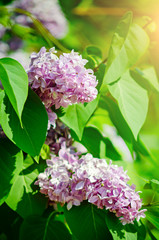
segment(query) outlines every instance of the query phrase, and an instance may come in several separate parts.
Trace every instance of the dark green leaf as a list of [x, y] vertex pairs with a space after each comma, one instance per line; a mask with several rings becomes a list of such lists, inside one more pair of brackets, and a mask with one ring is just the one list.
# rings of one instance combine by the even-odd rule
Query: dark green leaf
[[0, 205], [4, 202], [8, 195], [16, 177], [21, 169], [23, 162], [23, 155], [21, 150], [17, 148], [14, 144], [7, 139], [0, 139]]
[[9, 58], [4, 58], [0, 59], [0, 79], [4, 88], [5, 91], [14, 109], [20, 120], [21, 122], [21, 117], [24, 105], [27, 98], [28, 92], [28, 78], [27, 74], [23, 68], [20, 63], [13, 59]]
[[54, 220], [54, 213], [51, 213], [47, 218], [43, 218], [38, 216], [31, 216], [24, 220], [24, 221], [21, 227], [20, 234], [20, 240], [29, 240], [27, 239], [34, 240], [70, 240], [72, 239], [70, 234], [68, 230], [64, 224], [62, 222]]
[[85, 66], [87, 69], [94, 69], [96, 65], [96, 62], [93, 56], [89, 56], [89, 55], [86, 57], [84, 58], [88, 60], [88, 61]]
[[16, 212], [11, 209], [4, 203], [0, 208], [0, 215], [3, 220], [0, 225], [0, 238], [1, 240], [5, 240], [5, 238], [1, 238], [1, 233], [4, 233], [6, 236], [6, 240], [13, 239], [11, 240], [15, 240], [19, 239], [19, 232], [20, 226], [23, 220]]
[[82, 57], [88, 60], [88, 62], [85, 66], [86, 68], [90, 68], [94, 70], [94, 68], [98, 66], [102, 60], [102, 53], [100, 49], [98, 47], [94, 46], [89, 46], [87, 47], [86, 47], [82, 54]]
[[97, 106], [99, 99], [99, 97], [96, 98], [96, 99], [89, 103], [83, 104], [76, 104], [69, 106], [65, 109], [64, 108], [65, 113], [64, 115], [60, 117], [60, 120], [65, 123], [68, 127], [75, 131], [79, 139], [79, 141], [82, 137], [84, 128], [87, 122], [95, 110]]
[[73, 1], [59, 0], [58, 1], [61, 6], [63, 11], [68, 19], [70, 19], [72, 16], [72, 12], [75, 7], [80, 3], [80, 0]]
[[158, 240], [152, 233], [148, 228], [148, 232], [151, 238], [151, 240]]
[[83, 136], [81, 142], [94, 157], [101, 158], [107, 157], [112, 159], [115, 160], [120, 160], [121, 158], [121, 157], [114, 147], [111, 142], [108, 138], [104, 138], [100, 132], [95, 128], [91, 127], [86, 127], [84, 130]]
[[113, 237], [114, 240], [123, 239], [125, 239], [125, 234], [124, 227], [119, 220], [115, 215], [114, 213], [107, 212], [106, 215], [106, 224]]
[[45, 140], [47, 127], [48, 117], [44, 106], [37, 95], [30, 89], [29, 92], [28, 98], [25, 104], [22, 116], [22, 123], [23, 127], [21, 127], [20, 122], [8, 98], [4, 92], [0, 92], [0, 122], [2, 126], [3, 130], [9, 139], [12, 141], [20, 148], [25, 152], [31, 154], [29, 155], [34, 156], [39, 155], [40, 151], [41, 148]]
[[105, 220], [105, 211], [103, 211], [92, 204], [86, 203], [88, 202], [84, 202], [79, 206], [73, 206], [71, 210], [67, 210], [65, 206], [64, 211], [66, 219], [71, 231], [76, 238], [80, 240], [86, 240], [90, 239], [97, 240], [103, 240], [107, 239], [111, 240], [113, 239], [106, 225]]
[[146, 33], [139, 25], [135, 24], [131, 24], [132, 22], [132, 13], [128, 11], [123, 17], [119, 23], [115, 32], [113, 36], [112, 41], [109, 52], [107, 66], [107, 70], [106, 70], [104, 82], [108, 84], [112, 83], [120, 78], [124, 72], [126, 72], [131, 66], [135, 64], [138, 60], [145, 52], [147, 48], [149, 43], [149, 39]]
[[96, 46], [88, 46], [88, 48], [87, 46], [85, 50], [88, 55], [97, 56], [102, 59], [102, 51]]
[[119, 219], [119, 218], [116, 217], [115, 214], [111, 213], [107, 211], [106, 218], [106, 222], [107, 226], [109, 229], [112, 235], [114, 240], [145, 240], [146, 233], [145, 228], [142, 223], [133, 222], [135, 223], [133, 224], [128, 224], [124, 226], [122, 224]]
[[122, 78], [121, 79], [114, 83], [109, 86], [109, 89], [112, 95], [117, 101], [121, 112], [124, 118], [128, 124], [136, 140], [138, 135], [138, 134], [142, 126], [145, 121], [148, 109], [148, 98], [147, 91], [137, 84], [133, 79], [128, 71], [122, 76]]

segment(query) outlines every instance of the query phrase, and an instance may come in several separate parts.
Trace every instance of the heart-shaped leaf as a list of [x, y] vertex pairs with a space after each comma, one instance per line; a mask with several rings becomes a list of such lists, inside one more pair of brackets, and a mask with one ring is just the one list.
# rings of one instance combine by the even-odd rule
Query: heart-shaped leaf
[[60, 117], [61, 121], [65, 123], [68, 127], [75, 131], [80, 141], [81, 140], [84, 128], [87, 122], [95, 110], [97, 106], [99, 99], [99, 97], [96, 98], [96, 99], [91, 102], [84, 104], [76, 104], [69, 106], [65, 109], [64, 110], [64, 115], [63, 115]]

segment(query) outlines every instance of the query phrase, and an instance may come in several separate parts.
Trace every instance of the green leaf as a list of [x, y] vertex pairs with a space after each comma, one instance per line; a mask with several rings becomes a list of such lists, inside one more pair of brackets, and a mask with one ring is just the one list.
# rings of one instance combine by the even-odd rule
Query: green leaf
[[144, 189], [153, 189], [155, 191], [159, 192], [159, 181], [155, 179], [150, 179], [152, 180], [147, 180], [149, 181], [145, 184]]
[[20, 38], [25, 39], [29, 37], [29, 34], [34, 33], [34, 30], [32, 28], [25, 26], [23, 26], [19, 24], [16, 24], [12, 25], [12, 32], [17, 36]]
[[0, 205], [4, 202], [8, 195], [16, 177], [18, 173], [21, 168], [23, 159], [23, 155], [21, 150], [17, 148], [14, 144], [7, 139], [0, 139], [0, 184]]
[[150, 158], [150, 153], [149, 151], [140, 139], [139, 136], [137, 141], [135, 140], [131, 131], [129, 127], [121, 113], [120, 110], [117, 105], [111, 98], [107, 97], [102, 97], [99, 102], [99, 108], [108, 111], [110, 119], [116, 128], [120, 136], [122, 137], [130, 151], [133, 157], [133, 147], [136, 152], [138, 152], [147, 157], [149, 156]]
[[94, 46], [89, 46], [87, 47], [86, 47], [82, 54], [82, 57], [88, 60], [88, 62], [85, 67], [88, 68], [90, 68], [94, 70], [95, 67], [99, 65], [102, 60], [102, 53], [100, 49], [98, 47]]
[[48, 145], [44, 144], [41, 149], [40, 154], [40, 156], [43, 158], [41, 159], [45, 159], [45, 160], [50, 158], [50, 147]]
[[107, 239], [111, 240], [113, 239], [106, 225], [105, 220], [105, 211], [103, 211], [92, 204], [86, 203], [88, 202], [84, 202], [79, 206], [74, 206], [69, 210], [67, 210], [65, 206], [64, 211], [64, 212], [66, 219], [67, 222], [71, 231], [76, 238], [80, 240], [80, 239], [85, 240], [91, 239], [96, 240], [103, 240]]
[[86, 127], [84, 130], [83, 136], [81, 142], [94, 157], [101, 158], [107, 157], [112, 159], [115, 160], [120, 160], [121, 158], [120, 154], [116, 151], [115, 147], [113, 146], [111, 142], [108, 138], [104, 138], [100, 132], [95, 128], [91, 127]]
[[146, 212], [146, 216], [147, 220], [153, 224], [158, 230], [159, 228], [159, 207], [157, 206], [155, 207], [148, 207], [147, 210], [149, 211]]
[[40, 166], [35, 163], [34, 163], [33, 159], [28, 155], [24, 162], [21, 159], [21, 168], [18, 173], [14, 178], [14, 183], [13, 181], [12, 187], [6, 200], [7, 205], [12, 209], [22, 216], [24, 218], [30, 215], [35, 214], [41, 215], [46, 207], [46, 204], [47, 200], [44, 196], [37, 192], [37, 187], [34, 186], [34, 183], [39, 173], [38, 167]]
[[135, 224], [128, 224], [124, 227], [125, 231], [125, 236], [126, 238], [124, 239], [129, 240], [136, 240], [134, 239], [141, 240], [145, 240], [146, 236], [146, 231], [145, 226], [141, 223], [143, 222], [139, 222], [139, 224], [136, 220], [134, 223]]
[[107, 69], [105, 75], [105, 77], [104, 82], [108, 84], [112, 83], [117, 80], [133, 65], [134, 65], [145, 52], [147, 48], [149, 43], [149, 39], [146, 33], [139, 25], [135, 24], [131, 24], [132, 22], [132, 13], [128, 11], [123, 17], [119, 23], [115, 32], [113, 36], [108, 56]]
[[147, 91], [140, 86], [134, 81], [129, 72], [126, 72], [122, 77], [121, 79], [109, 86], [109, 89], [113, 97], [117, 100], [118, 104], [119, 107], [122, 114], [130, 128], [136, 140], [137, 139], [138, 134], [142, 126], [145, 121], [148, 109], [148, 98]]
[[76, 104], [69, 106], [68, 107], [64, 109], [64, 115], [60, 117], [60, 120], [66, 124], [70, 129], [74, 130], [80, 140], [81, 140], [83, 133], [84, 128], [87, 122], [95, 110], [97, 106], [99, 99], [99, 97], [96, 98], [96, 99], [89, 103], [83, 104]]
[[0, 79], [4, 88], [5, 91], [14, 109], [20, 120], [21, 122], [21, 117], [24, 105], [26, 101], [28, 93], [28, 78], [27, 74], [23, 68], [20, 63], [13, 59], [9, 58], [4, 58], [0, 59]]
[[96, 61], [93, 56], [89, 56], [89, 55], [86, 57], [84, 58], [88, 60], [88, 61], [85, 66], [85, 68], [90, 69], [94, 69], [96, 65]]
[[46, 136], [48, 117], [44, 106], [38, 96], [37, 96], [30, 88], [28, 97], [26, 102], [24, 108], [22, 116], [22, 122], [23, 128], [21, 127], [20, 122], [8, 98], [5, 93], [4, 91], [0, 92], [0, 122], [2, 126], [3, 130], [9, 139], [25, 152], [31, 154], [29, 155], [34, 156], [39, 155], [40, 151], [41, 148], [45, 140]]
[[113, 240], [124, 239], [125, 239], [125, 234], [124, 227], [121, 223], [119, 219], [116, 217], [114, 213], [107, 212], [106, 215], [106, 224], [113, 237]]
[[155, 71], [153, 67], [151, 67], [146, 69], [145, 69], [141, 71], [140, 69], [136, 68], [135, 70], [131, 70], [130, 73], [134, 80], [139, 84], [141, 84], [139, 85], [147, 90], [151, 90], [157, 92], [159, 92], [159, 85], [157, 77]]
[[[1, 8], [3, 7], [1, 7], [0, 14], [0, 24], [1, 24], [5, 27], [6, 27], [10, 28], [11, 22], [10, 18], [11, 16], [11, 15], [6, 7]], [[5, 4], [4, 2], [3, 5], [8, 3], [6, 3], [8, 1], [5, 1]], [[0, 4], [1, 6], [1, 1]]]
[[146, 233], [144, 225], [141, 223], [137, 223], [135, 220], [134, 224], [128, 224], [124, 226], [122, 224], [119, 219], [119, 218], [116, 217], [115, 214], [111, 213], [112, 212], [107, 211], [106, 216], [106, 222], [107, 226], [110, 231], [112, 235], [114, 240], [145, 240]]
[[48, 218], [44, 218], [37, 216], [31, 216], [24, 220], [24, 221], [21, 227], [20, 234], [20, 240], [29, 240], [27, 239], [34, 240], [70, 240], [72, 239], [70, 234], [68, 230], [64, 224], [62, 222], [54, 220], [54, 212], [47, 217]]
[[102, 85], [104, 77], [106, 66], [106, 65], [102, 63], [99, 67], [99, 70], [98, 68], [97, 72], [94, 73], [96, 77], [97, 81], [98, 79], [98, 84], [96, 88], [97, 88], [98, 92], [99, 91]]
[[[1, 240], [7, 240], [11, 239], [14, 240], [19, 239], [19, 232], [21, 224], [23, 221], [23, 219], [14, 211], [7, 206], [8, 205], [4, 203], [0, 208], [0, 215], [3, 220], [0, 225], [0, 237]], [[7, 234], [6, 235], [7, 237], [5, 238], [1, 237], [2, 236], [1, 233]]]
[[131, 131], [125, 120], [122, 115], [117, 105], [113, 100], [108, 97], [104, 97], [106, 98], [102, 98], [99, 103], [99, 107], [103, 108], [101, 109], [106, 109], [108, 112], [111, 120], [116, 128], [117, 128], [118, 132], [122, 138], [123, 138], [131, 153], [133, 152], [132, 146], [133, 136]]
[[89, 46], [85, 48], [85, 51], [88, 55], [97, 56], [102, 59], [102, 53], [101, 49], [96, 46]]
[[[60, 4], [63, 11], [65, 15], [68, 19], [71, 19], [72, 17], [73, 11], [72, 11], [80, 2], [80, 0], [74, 1], [59, 0], [58, 0], [59, 4]], [[74, 20], [74, 16], [73, 14], [73, 18]]]
[[151, 238], [151, 240], [157, 240], [157, 239], [148, 228], [148, 232]]

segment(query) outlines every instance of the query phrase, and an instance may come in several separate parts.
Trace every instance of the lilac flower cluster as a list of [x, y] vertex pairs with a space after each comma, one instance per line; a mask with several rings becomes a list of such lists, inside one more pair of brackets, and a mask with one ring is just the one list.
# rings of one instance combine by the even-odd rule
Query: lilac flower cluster
[[48, 53], [44, 46], [39, 53], [33, 53], [31, 56], [31, 62], [30, 67], [28, 71], [28, 75], [31, 87], [37, 94], [41, 99], [47, 109], [53, 105], [57, 108], [61, 106], [66, 107], [71, 104], [78, 103], [90, 102], [96, 98], [97, 94], [97, 89], [95, 88], [97, 84], [96, 78], [91, 69], [87, 69], [84, 67], [88, 60], [83, 59], [79, 54], [73, 51], [70, 53], [64, 53], [58, 58], [55, 54], [56, 52], [54, 48], [51, 48]]
[[138, 192], [135, 192], [135, 185], [130, 186], [126, 183], [130, 180], [129, 179], [128, 175], [124, 172], [123, 168], [116, 165], [112, 165], [111, 160], [109, 164], [107, 164], [105, 159], [101, 159], [95, 158], [90, 154], [86, 154], [85, 156], [79, 157], [78, 153], [75, 153], [72, 148], [66, 148], [64, 141], [62, 147], [60, 150], [58, 156], [52, 156], [51, 160], [47, 160], [47, 166], [48, 166], [44, 172], [39, 174], [38, 179], [35, 184], [39, 185], [41, 193], [46, 194], [50, 200], [50, 201], [54, 202], [67, 203], [67, 208], [70, 209], [74, 205], [78, 206], [82, 201], [87, 200], [91, 203], [102, 209], [104, 208], [110, 211], [115, 213], [117, 217], [120, 217], [122, 224], [133, 223], [136, 217], [138, 221], [141, 217], [145, 217], [144, 212], [147, 210], [139, 210], [142, 205]]
[[[46, 1], [40, 0], [17, 0], [13, 5], [16, 7], [21, 8], [30, 12], [39, 19], [50, 32], [57, 38], [63, 38], [67, 34], [68, 28], [68, 24], [66, 19], [59, 5], [57, 0], [44, 0]], [[26, 25], [30, 25], [31, 21], [28, 17], [23, 15], [20, 15], [16, 17], [15, 21], [19, 23], [20, 24]]]

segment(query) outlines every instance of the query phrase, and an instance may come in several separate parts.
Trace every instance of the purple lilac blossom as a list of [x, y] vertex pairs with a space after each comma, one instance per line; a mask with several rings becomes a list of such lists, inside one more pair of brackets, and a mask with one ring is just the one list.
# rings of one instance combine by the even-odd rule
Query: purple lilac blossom
[[51, 160], [47, 160], [47, 166], [48, 166], [44, 172], [39, 174], [38, 179], [35, 184], [40, 186], [40, 192], [48, 196], [49, 200], [52, 202], [64, 204], [67, 203], [68, 210], [74, 205], [78, 206], [82, 201], [86, 200], [91, 203], [102, 209], [104, 208], [114, 213], [118, 217], [119, 217], [123, 225], [128, 223], [132, 223], [135, 219], [139, 220], [141, 217], [145, 217], [145, 209], [141, 210], [142, 204], [142, 200], [140, 199], [139, 192], [135, 192], [135, 186], [128, 185], [129, 178], [123, 168], [116, 165], [113, 165], [111, 161], [108, 165], [105, 159], [93, 158], [92, 154], [87, 154], [81, 157], [71, 148], [66, 148], [64, 141], [57, 157], [52, 154]]
[[43, 102], [46, 108], [50, 108], [54, 104], [56, 109], [61, 106], [66, 107], [71, 104], [89, 102], [95, 99], [97, 95], [97, 89], [95, 88], [97, 84], [96, 77], [91, 69], [87, 69], [84, 67], [88, 60], [82, 59], [82, 56], [72, 50], [71, 53], [64, 53], [58, 57], [55, 54], [56, 52], [54, 48], [51, 48], [48, 53], [45, 48], [46, 47], [42, 47], [38, 54], [34, 53], [31, 56], [31, 63], [28, 71], [28, 75], [31, 88], [36, 92]]
[[[31, 13], [41, 21], [44, 25], [51, 33], [54, 36], [59, 39], [65, 37], [68, 31], [68, 24], [66, 19], [59, 5], [57, 0], [31, 0], [17, 0], [14, 4], [14, 6], [26, 10]], [[31, 21], [28, 17], [23, 15], [20, 15], [16, 17], [15, 21], [20, 24], [26, 25], [30, 25]]]

